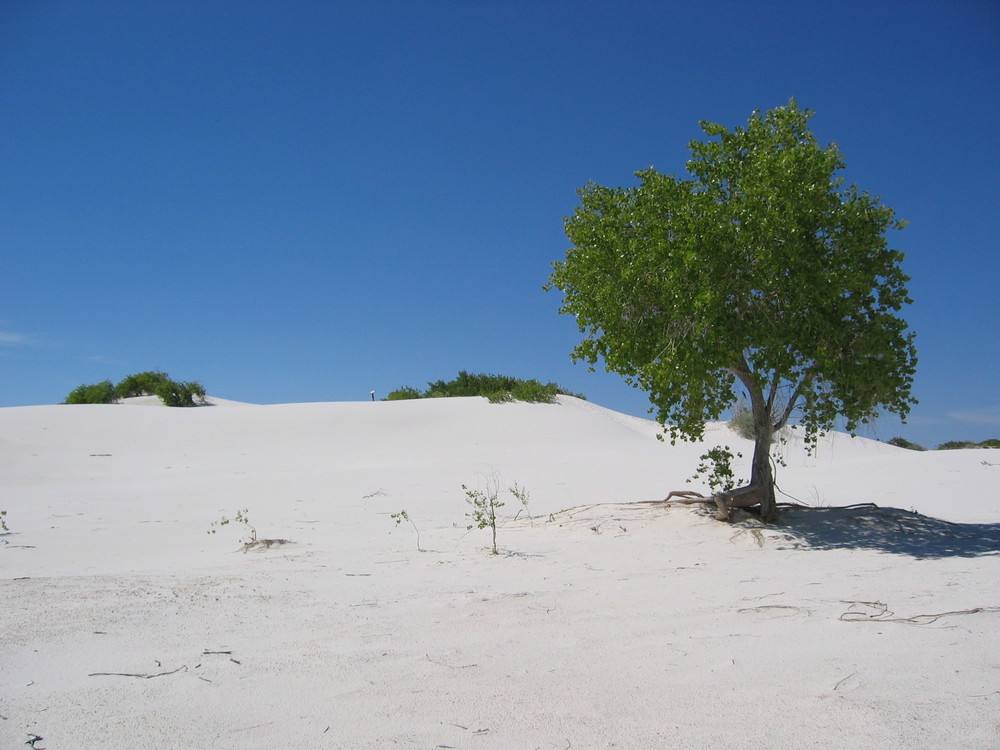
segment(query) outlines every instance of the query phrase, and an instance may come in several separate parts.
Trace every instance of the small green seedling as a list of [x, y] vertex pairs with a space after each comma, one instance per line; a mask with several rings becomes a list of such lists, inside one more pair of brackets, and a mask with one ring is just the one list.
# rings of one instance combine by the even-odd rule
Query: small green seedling
[[497, 483], [495, 475], [492, 479], [488, 479], [486, 490], [471, 489], [465, 485], [461, 485], [467, 497], [467, 501], [473, 509], [466, 514], [473, 522], [467, 526], [468, 531], [474, 528], [484, 529], [490, 527], [492, 534], [492, 554], [498, 554], [496, 539], [496, 530], [497, 510], [505, 505], [498, 498]]
[[509, 488], [509, 492], [522, 504], [524, 512], [525, 512], [533, 527], [533, 519], [530, 513], [528, 506], [530, 495], [527, 489], [519, 485], [515, 482], [512, 487]]
[[413, 527], [416, 534], [417, 546], [417, 550], [421, 552], [425, 552], [421, 547], [419, 530], [415, 524], [411, 519], [405, 509], [404, 509], [396, 513], [390, 514], [390, 518], [394, 520], [397, 526], [404, 520], [410, 524]]
[[238, 510], [234, 518], [230, 519], [224, 516], [218, 521], [212, 522], [211, 527], [207, 533], [212, 534], [216, 533], [216, 526], [225, 526], [233, 522], [242, 524], [250, 531], [250, 539], [244, 543], [245, 547], [257, 543], [257, 532], [255, 527], [250, 524], [248, 516], [248, 508], [242, 510]]

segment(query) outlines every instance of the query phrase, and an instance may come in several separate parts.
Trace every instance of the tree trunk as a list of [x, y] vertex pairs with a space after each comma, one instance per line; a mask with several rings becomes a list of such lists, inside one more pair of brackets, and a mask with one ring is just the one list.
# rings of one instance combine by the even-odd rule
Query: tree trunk
[[[740, 364], [731, 369], [747, 389], [750, 399], [754, 427], [755, 443], [750, 482], [747, 488], [754, 491], [745, 495], [745, 500], [760, 504], [762, 520], [769, 523], [776, 520], [776, 506], [774, 480], [770, 457], [771, 446], [775, 428], [775, 422], [772, 412], [774, 397], [778, 383], [772, 383], [770, 397], [766, 399], [760, 384], [744, 359]], [[783, 419], [788, 419], [786, 414]]]
[[772, 434], [769, 428], [765, 434], [757, 433], [755, 440], [755, 446], [751, 472], [750, 485], [758, 488], [760, 500], [761, 514], [763, 520], [769, 523], [776, 520], [776, 504], [773, 474], [770, 459], [770, 451]]
[[751, 405], [754, 425], [755, 444], [751, 470], [750, 486], [755, 487], [760, 498], [761, 517], [766, 522], [773, 522], [776, 518], [776, 505], [773, 474], [770, 457], [770, 453], [774, 432], [774, 423], [769, 404], [765, 400], [760, 387], [750, 388]]

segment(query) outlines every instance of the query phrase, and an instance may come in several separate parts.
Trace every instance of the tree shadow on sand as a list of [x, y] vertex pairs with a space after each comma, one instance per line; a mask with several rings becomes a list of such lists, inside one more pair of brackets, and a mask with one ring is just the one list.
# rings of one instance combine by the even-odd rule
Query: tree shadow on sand
[[783, 507], [781, 516], [787, 547], [825, 550], [844, 549], [864, 549], [928, 559], [955, 557], [973, 557], [1000, 554], [1000, 523], [987, 524], [953, 523], [897, 508], [865, 505], [840, 508], [808, 508], [799, 506]]

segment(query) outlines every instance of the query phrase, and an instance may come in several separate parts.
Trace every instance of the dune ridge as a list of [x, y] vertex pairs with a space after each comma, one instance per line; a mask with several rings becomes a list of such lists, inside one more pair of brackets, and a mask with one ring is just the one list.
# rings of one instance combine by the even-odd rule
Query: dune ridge
[[[782, 526], [763, 527], [748, 516], [728, 526], [695, 507], [657, 504], [669, 489], [704, 489], [687, 481], [706, 446], [726, 443], [749, 459], [751, 447], [723, 424], [709, 425], [704, 444], [658, 442], [658, 425], [565, 396], [556, 404], [490, 404], [482, 398], [257, 406], [223, 401], [196, 409], [133, 408], [123, 405], [0, 408], [0, 472], [9, 531], [0, 541], [0, 741], [13, 748], [40, 736], [39, 747], [99, 748], [118, 741], [140, 748], [240, 747], [712, 748], [956, 746], [997, 747], [1000, 700], [1000, 499], [995, 489], [1000, 472], [989, 451], [914, 452], [833, 432], [807, 457], [791, 436], [778, 477], [786, 501], [819, 507], [788, 509]], [[488, 532], [469, 529], [463, 485], [480, 486], [494, 476], [505, 502], [498, 530], [499, 556], [488, 554]], [[287, 539], [290, 543], [243, 551], [248, 528], [216, 522], [245, 508], [259, 538]], [[531, 493], [527, 510], [505, 490], [515, 482]], [[390, 517], [404, 508], [420, 533], [420, 552], [413, 528]]]

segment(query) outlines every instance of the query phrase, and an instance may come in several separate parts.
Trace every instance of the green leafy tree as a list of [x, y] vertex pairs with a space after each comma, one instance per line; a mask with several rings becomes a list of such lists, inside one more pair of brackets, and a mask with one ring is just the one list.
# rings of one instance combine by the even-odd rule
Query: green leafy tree
[[747, 505], [759, 504], [765, 520], [775, 516], [774, 480], [770, 454], [772, 437], [797, 410], [810, 445], [841, 416], [850, 431], [877, 417], [882, 409], [905, 417], [912, 402], [910, 390], [917, 360], [912, 335], [897, 313], [909, 301], [901, 253], [887, 246], [886, 232], [904, 226], [881, 201], [836, 176], [846, 164], [836, 145], [820, 146], [807, 126], [813, 113], [790, 105], [752, 114], [745, 128], [701, 123], [707, 139], [691, 141], [687, 180], [645, 169], [637, 173], [639, 185], [613, 189], [590, 183], [580, 191], [581, 204], [564, 225], [573, 246], [555, 266], [546, 289], [558, 288], [565, 295], [561, 312], [574, 316], [586, 337], [574, 350], [573, 358], [595, 364], [598, 360], [649, 394], [658, 419], [673, 439], [701, 439], [706, 421], [718, 419], [743, 390], [752, 414], [755, 444], [749, 485], [736, 491]]

